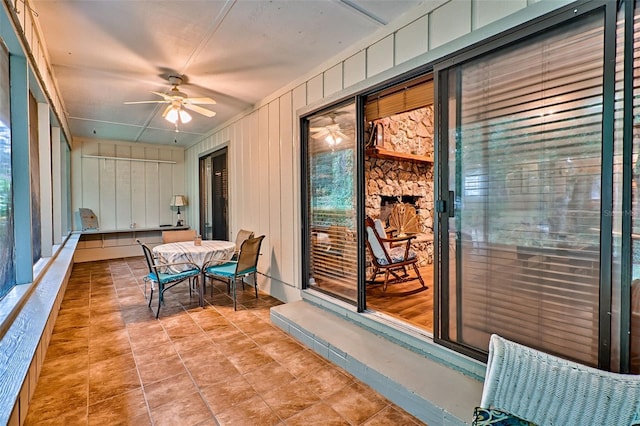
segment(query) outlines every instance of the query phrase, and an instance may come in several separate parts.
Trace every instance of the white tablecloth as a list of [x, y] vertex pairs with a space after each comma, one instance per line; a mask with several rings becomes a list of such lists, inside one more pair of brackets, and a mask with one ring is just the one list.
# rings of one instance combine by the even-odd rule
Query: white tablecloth
[[[235, 249], [235, 242], [216, 240], [204, 240], [200, 246], [195, 245], [193, 241], [168, 243], [157, 246], [153, 248], [153, 252], [160, 263], [171, 263], [190, 262], [201, 268], [208, 262], [216, 259], [222, 263], [227, 260], [231, 259]], [[169, 267], [170, 271], [162, 270], [160, 272], [178, 273], [193, 268], [188, 265], [177, 265]]]

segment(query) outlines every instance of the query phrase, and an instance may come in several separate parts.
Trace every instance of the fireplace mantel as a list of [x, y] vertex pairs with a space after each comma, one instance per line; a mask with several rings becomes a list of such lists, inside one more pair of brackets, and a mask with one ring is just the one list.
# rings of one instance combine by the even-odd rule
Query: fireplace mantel
[[372, 157], [400, 161], [408, 161], [420, 163], [433, 163], [433, 156], [428, 156], [418, 155], [393, 151], [377, 148], [366, 148], [366, 154]]

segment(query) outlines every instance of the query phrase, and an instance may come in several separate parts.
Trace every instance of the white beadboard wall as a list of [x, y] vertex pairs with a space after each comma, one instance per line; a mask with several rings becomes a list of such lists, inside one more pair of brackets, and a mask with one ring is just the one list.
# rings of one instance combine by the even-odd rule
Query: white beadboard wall
[[545, 1], [531, 0], [436, 0], [425, 2], [412, 13], [389, 25], [371, 37], [352, 47], [257, 104], [253, 110], [221, 125], [206, 138], [185, 150], [186, 188], [191, 204], [188, 214], [188, 223], [197, 223], [198, 165], [199, 156], [228, 146], [230, 240], [242, 228], [251, 229], [258, 235], [265, 234], [259, 266], [261, 289], [284, 301], [299, 300], [301, 287], [300, 230], [300, 144], [298, 119], [300, 114], [351, 95], [371, 86], [452, 53], [464, 47], [570, 3], [570, 0]]
[[[172, 195], [185, 193], [185, 181], [184, 149], [180, 147], [78, 138], [74, 140], [74, 149], [72, 153], [72, 187], [73, 230], [82, 229], [77, 216], [78, 209], [82, 207], [92, 209], [97, 216], [101, 230], [128, 229], [135, 223], [136, 228], [157, 227], [162, 224], [177, 224], [177, 213], [170, 205]], [[120, 159], [90, 158], [86, 156], [116, 157]], [[188, 206], [182, 210], [188, 211], [194, 207]]]

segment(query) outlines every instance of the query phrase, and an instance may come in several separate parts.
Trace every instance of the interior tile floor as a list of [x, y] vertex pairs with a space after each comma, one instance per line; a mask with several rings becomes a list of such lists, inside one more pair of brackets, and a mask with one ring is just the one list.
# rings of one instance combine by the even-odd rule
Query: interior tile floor
[[147, 306], [142, 278], [147, 274], [142, 257], [75, 264], [26, 420], [27, 425], [378, 425], [418, 425], [422, 423], [342, 369], [322, 358], [270, 323], [269, 308], [281, 302], [263, 293], [256, 300], [253, 288], [240, 289], [238, 311], [234, 311], [224, 283], [213, 281], [207, 283], [205, 309], [199, 307], [196, 292], [191, 297], [186, 283], [167, 291], [159, 320]]

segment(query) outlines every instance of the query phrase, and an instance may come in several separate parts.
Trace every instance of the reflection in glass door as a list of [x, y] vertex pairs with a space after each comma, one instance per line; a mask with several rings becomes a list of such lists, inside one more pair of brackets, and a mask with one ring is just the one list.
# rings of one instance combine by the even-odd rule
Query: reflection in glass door
[[305, 124], [308, 129], [306, 152], [306, 199], [307, 222], [305, 239], [307, 243], [306, 251], [309, 255], [308, 285], [316, 289], [355, 303], [357, 299], [357, 230], [355, 184], [356, 160], [355, 103], [350, 104], [315, 114], [307, 118]]

